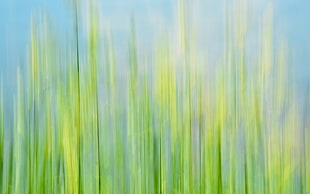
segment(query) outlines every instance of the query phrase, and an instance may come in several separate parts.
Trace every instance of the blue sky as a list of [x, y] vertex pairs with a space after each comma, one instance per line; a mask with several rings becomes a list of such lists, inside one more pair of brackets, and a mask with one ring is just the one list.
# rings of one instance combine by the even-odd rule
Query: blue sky
[[[72, 25], [70, 8], [67, 0], [0, 0], [0, 75], [7, 89], [15, 88], [16, 68], [19, 64], [24, 64], [26, 60], [27, 45], [29, 41], [29, 32], [30, 20], [32, 15], [38, 16], [41, 12], [48, 12], [52, 20], [56, 25], [59, 32], [66, 32], [70, 31], [70, 25]], [[310, 1], [306, 0], [251, 0], [251, 13], [254, 19], [259, 18], [267, 4], [271, 2], [274, 8], [275, 32], [276, 36], [286, 37], [289, 44], [294, 74], [299, 85], [305, 85], [310, 79], [310, 40], [309, 36], [310, 24]], [[103, 22], [107, 26], [112, 29], [115, 36], [115, 41], [117, 45], [126, 45], [126, 37], [128, 37], [130, 16], [134, 11], [136, 18], [136, 24], [138, 33], [143, 41], [147, 42], [158, 30], [165, 27], [169, 28], [173, 21], [177, 7], [176, 0], [99, 0]], [[218, 32], [222, 30], [222, 0], [191, 0], [192, 7], [196, 8], [195, 12], [197, 25], [202, 29], [201, 34], [208, 34], [202, 43], [214, 45], [215, 50], [221, 48], [216, 48], [216, 42], [219, 37]]]

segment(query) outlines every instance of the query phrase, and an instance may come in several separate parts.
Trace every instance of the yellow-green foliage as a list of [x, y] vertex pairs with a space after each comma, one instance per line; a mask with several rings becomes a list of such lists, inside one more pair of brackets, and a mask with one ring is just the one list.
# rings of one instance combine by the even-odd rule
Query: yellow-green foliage
[[[178, 32], [165, 33], [158, 38], [152, 49], [151, 56], [141, 54], [133, 17], [131, 23], [131, 31], [128, 49], [127, 64], [120, 64], [114, 45], [112, 32], [102, 33], [95, 1], [90, 1], [86, 41], [79, 37], [81, 17], [77, 0], [73, 2], [75, 15], [74, 44], [63, 48], [64, 43], [58, 42], [45, 16], [40, 23], [32, 18], [29, 51], [28, 73], [17, 70], [17, 98], [14, 98], [13, 119], [7, 112], [9, 106], [4, 104], [5, 88], [1, 84], [0, 105], [0, 187], [1, 193], [187, 193], [310, 193], [309, 98], [305, 101], [304, 111], [300, 109], [300, 103], [293, 87], [288, 81], [289, 75], [287, 58], [290, 52], [285, 44], [278, 45], [273, 41], [272, 30], [272, 7], [268, 8], [264, 17], [260, 34], [261, 47], [256, 60], [249, 60], [247, 54], [246, 37], [248, 30], [247, 1], [239, 1], [240, 11], [234, 16], [227, 12], [225, 17], [225, 42], [223, 56], [218, 64], [212, 64], [199, 60], [198, 49], [195, 45], [195, 38], [188, 19], [186, 1], [179, 0]], [[121, 72], [128, 67], [126, 82], [121, 82]], [[176, 44], [171, 37], [178, 37]], [[83, 40], [85, 44], [79, 44]]]

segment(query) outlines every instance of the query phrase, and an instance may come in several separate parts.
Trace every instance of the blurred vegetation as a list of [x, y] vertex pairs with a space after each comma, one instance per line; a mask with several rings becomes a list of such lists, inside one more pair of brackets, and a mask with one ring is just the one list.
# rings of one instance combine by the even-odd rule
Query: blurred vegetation
[[[154, 43], [151, 56], [144, 55], [136, 41], [140, 40], [136, 35], [134, 18], [132, 17], [127, 61], [121, 68], [117, 66], [118, 60], [114, 46], [112, 32], [104, 33], [100, 30], [100, 20], [95, 2], [91, 0], [88, 7], [86, 44], [80, 44], [80, 7], [77, 1], [71, 1], [74, 13], [74, 46], [62, 47], [55, 35], [48, 19], [32, 20], [28, 69], [26, 73], [18, 69], [18, 94], [14, 101], [14, 118], [8, 118], [4, 106], [4, 87], [1, 85], [0, 116], [0, 188], [2, 193], [209, 193], [310, 193], [309, 112], [309, 97], [302, 106], [293, 87], [289, 82], [288, 46], [284, 44], [275, 44], [272, 31], [272, 9], [267, 9], [259, 33], [261, 42], [257, 60], [250, 60], [247, 56], [246, 35], [248, 31], [248, 19], [246, 1], [239, 1], [240, 11], [233, 15], [225, 14], [225, 43], [223, 56], [218, 64], [209, 64], [198, 59], [194, 33], [188, 19], [186, 2], [179, 0], [178, 31], [165, 34]], [[128, 67], [125, 84], [120, 82], [120, 72], [124, 65]], [[213, 76], [204, 73], [211, 65], [215, 70]], [[12, 128], [5, 130], [6, 122], [13, 122]], [[178, 37], [178, 41], [174, 42], [172, 37]]]

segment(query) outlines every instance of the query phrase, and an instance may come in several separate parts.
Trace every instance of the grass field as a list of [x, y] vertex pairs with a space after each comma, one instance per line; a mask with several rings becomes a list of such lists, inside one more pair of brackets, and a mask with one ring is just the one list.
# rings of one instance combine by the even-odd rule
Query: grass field
[[[246, 10], [225, 17], [225, 42], [222, 57], [216, 64], [210, 64], [203, 60], [199, 60], [194, 31], [188, 21], [187, 4], [181, 0], [177, 2], [178, 10], [178, 31], [168, 32], [158, 37], [150, 47], [152, 51], [151, 55], [142, 54], [135, 31], [136, 25], [133, 15], [131, 21], [131, 31], [125, 64], [119, 65], [112, 32], [102, 32], [99, 11], [94, 1], [90, 1], [86, 27], [87, 39], [82, 43], [80, 35], [82, 17], [79, 13], [78, 2], [71, 2], [75, 24], [72, 35], [73, 43], [64, 47], [54, 33], [49, 20], [45, 18], [32, 18], [31, 34], [28, 52], [27, 72], [17, 68], [17, 94], [14, 98], [13, 117], [8, 116], [4, 107], [5, 86], [1, 85], [0, 104], [0, 193], [132, 193], [136, 194], [159, 193], [271, 193], [310, 193], [310, 165], [309, 96], [304, 96], [305, 102], [300, 102], [300, 97], [289, 80], [291, 65], [288, 61], [290, 47], [283, 41], [276, 42], [273, 37], [272, 8], [268, 8], [263, 16], [259, 35], [260, 49], [254, 58], [247, 57], [249, 49], [246, 45], [246, 35], [248, 30]], [[239, 7], [245, 8], [246, 1], [240, 1]]]

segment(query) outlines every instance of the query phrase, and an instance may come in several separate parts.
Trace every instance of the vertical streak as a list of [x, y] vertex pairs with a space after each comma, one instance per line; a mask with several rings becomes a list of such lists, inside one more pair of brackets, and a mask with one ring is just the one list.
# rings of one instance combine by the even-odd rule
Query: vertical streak
[[82, 161], [81, 158], [80, 143], [81, 145], [80, 137], [81, 139], [80, 122], [81, 117], [80, 108], [80, 72], [79, 45], [79, 38], [78, 13], [77, 3], [76, 0], [74, 4], [75, 8], [75, 22], [76, 48], [76, 61], [77, 67], [78, 89], [78, 107], [77, 105], [78, 113], [78, 117], [77, 122], [78, 122], [77, 126], [77, 130], [78, 136], [77, 134], [78, 140], [77, 142], [78, 146], [78, 187], [78, 193], [83, 193], [82, 191], [81, 184], [82, 186], [81, 179], [81, 165]]

